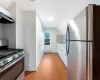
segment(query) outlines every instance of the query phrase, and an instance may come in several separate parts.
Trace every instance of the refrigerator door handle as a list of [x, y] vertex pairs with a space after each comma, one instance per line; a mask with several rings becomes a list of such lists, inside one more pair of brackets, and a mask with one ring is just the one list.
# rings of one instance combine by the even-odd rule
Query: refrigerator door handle
[[[69, 27], [67, 27], [66, 34], [66, 48], [67, 56], [69, 54], [70, 44], [70, 34]], [[68, 33], [68, 41], [67, 38], [67, 31]], [[68, 42], [68, 50], [67, 47], [67, 40]]]

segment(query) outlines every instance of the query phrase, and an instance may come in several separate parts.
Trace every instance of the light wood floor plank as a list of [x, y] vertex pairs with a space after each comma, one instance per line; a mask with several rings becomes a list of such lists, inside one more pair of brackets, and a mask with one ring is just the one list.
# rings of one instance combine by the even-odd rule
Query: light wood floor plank
[[67, 77], [68, 79], [67, 74], [67, 69], [63, 62], [62, 61], [57, 53], [47, 53], [46, 55], [45, 53], [40, 63], [36, 72], [34, 73], [33, 71], [31, 74], [31, 71], [28, 75], [26, 72], [26, 75], [25, 80], [68, 80]]

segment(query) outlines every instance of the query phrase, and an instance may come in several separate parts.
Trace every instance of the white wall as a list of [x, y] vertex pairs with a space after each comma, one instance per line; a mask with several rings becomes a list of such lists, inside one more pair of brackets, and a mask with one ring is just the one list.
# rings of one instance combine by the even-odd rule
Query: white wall
[[3, 29], [4, 33], [3, 31], [4, 37], [4, 38], [9, 40], [9, 47], [12, 48], [24, 48], [24, 44], [23, 41], [24, 43], [24, 38], [23, 33], [24, 35], [23, 30], [24, 32], [23, 21], [23, 11], [16, 3], [12, 3], [12, 4], [8, 9], [8, 10], [11, 14], [14, 19], [14, 23], [10, 24], [3, 24]]
[[36, 16], [36, 68], [37, 68], [43, 55], [44, 43], [44, 36], [43, 27], [41, 23], [41, 21], [40, 21], [38, 16]]
[[50, 34], [50, 45], [45, 45], [44, 48], [44, 52], [57, 52], [57, 45], [56, 47], [57, 43], [56, 40], [57, 42], [56, 37], [56, 35], [61, 35], [61, 34], [58, 30], [57, 28], [44, 28], [44, 32], [49, 32]]
[[17, 3], [23, 10], [30, 10], [30, 11], [34, 10], [34, 5], [33, 1], [35, 0], [30, 1], [32, 0], [12, 0], [12, 1]]
[[[3, 24], [4, 32], [4, 38], [9, 40], [9, 47], [12, 48], [16, 48], [16, 21], [12, 24]], [[11, 13], [13, 18], [16, 20], [16, 4], [14, 2], [7, 10]]]
[[12, 1], [13, 0], [0, 0], [0, 6], [6, 8], [7, 8], [11, 5]]
[[14, 19], [14, 23], [10, 24], [2, 24], [3, 26], [3, 30], [4, 38], [9, 40], [9, 47], [12, 48], [24, 48], [23, 44], [24, 45], [23, 41], [24, 43], [23, 39], [24, 41], [23, 33], [24, 35], [23, 30], [24, 30], [23, 27], [23, 11], [16, 3], [12, 3], [12, 5], [7, 9], [11, 14]]
[[24, 43], [25, 57], [25, 70], [30, 71], [35, 71], [36, 69], [36, 11], [24, 11], [23, 14], [24, 12], [23, 16], [23, 20], [24, 32], [24, 41], [25, 39]]
[[20, 48], [24, 49], [24, 32], [23, 19], [23, 11], [17, 4], [16, 6], [16, 48]]

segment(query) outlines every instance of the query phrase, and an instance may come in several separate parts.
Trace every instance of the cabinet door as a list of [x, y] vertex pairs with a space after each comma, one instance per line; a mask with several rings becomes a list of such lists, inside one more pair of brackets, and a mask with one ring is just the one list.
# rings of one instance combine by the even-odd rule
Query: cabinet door
[[58, 51], [58, 53], [61, 59], [67, 68], [67, 55], [66, 50], [66, 46], [62, 44], [59, 44], [57, 49]]
[[61, 53], [62, 59], [66, 67], [67, 67], [67, 58], [66, 47], [64, 46], [63, 45], [61, 50], [63, 51]]

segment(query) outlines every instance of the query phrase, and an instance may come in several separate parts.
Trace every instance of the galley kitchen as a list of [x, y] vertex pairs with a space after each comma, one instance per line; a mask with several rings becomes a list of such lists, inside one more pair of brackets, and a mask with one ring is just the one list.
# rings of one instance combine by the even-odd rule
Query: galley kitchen
[[20, 48], [22, 47], [18, 47], [17, 42], [18, 41], [16, 37], [17, 33], [16, 35], [16, 20], [15, 18], [16, 14], [16, 10], [12, 8], [14, 8], [15, 7], [10, 7], [8, 10], [8, 11], [1, 7], [0, 8], [0, 80], [24, 80], [24, 50]]

